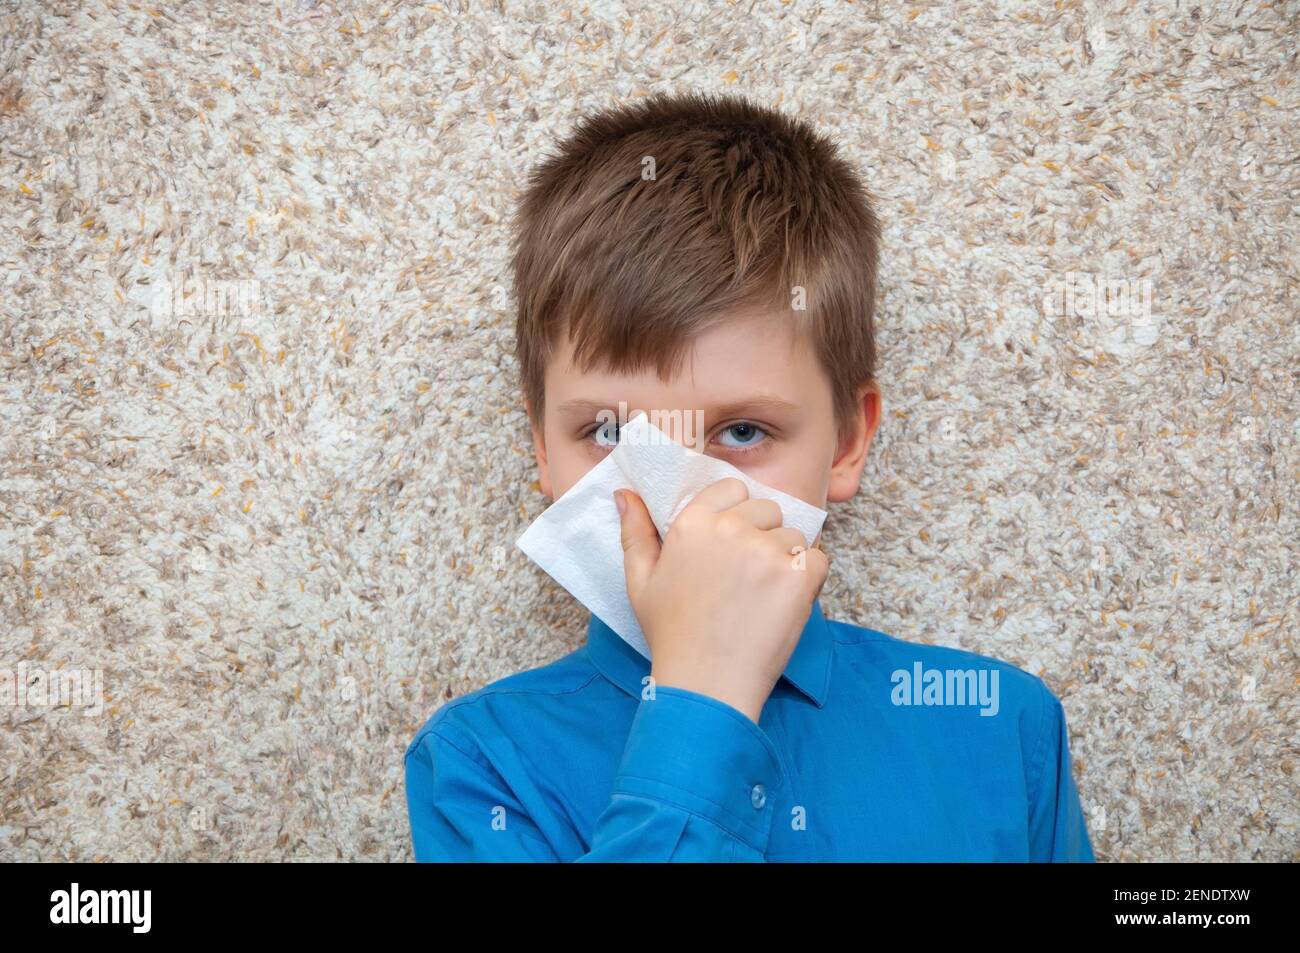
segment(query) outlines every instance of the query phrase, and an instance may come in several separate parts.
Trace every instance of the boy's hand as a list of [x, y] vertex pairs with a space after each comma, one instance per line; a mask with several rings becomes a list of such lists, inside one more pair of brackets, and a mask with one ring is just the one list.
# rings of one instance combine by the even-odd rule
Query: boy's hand
[[828, 572], [827, 558], [819, 548], [806, 549], [806, 540], [799, 530], [782, 527], [782, 512], [775, 500], [751, 499], [743, 481], [727, 477], [702, 490], [678, 515], [662, 543], [643, 501], [631, 490], [618, 491], [628, 596], [652, 652], [652, 676], [656, 684], [699, 692], [726, 702], [758, 722], [763, 706], [794, 650]]

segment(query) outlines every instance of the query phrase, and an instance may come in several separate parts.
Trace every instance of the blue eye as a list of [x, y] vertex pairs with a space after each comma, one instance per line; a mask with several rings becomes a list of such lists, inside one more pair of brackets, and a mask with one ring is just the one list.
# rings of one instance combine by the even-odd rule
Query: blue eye
[[720, 437], [732, 434], [739, 442], [732, 444], [724, 442], [724, 446], [734, 449], [748, 449], [761, 443], [765, 433], [763, 429], [752, 423], [741, 422], [729, 426], [722, 431]]
[[587, 434], [587, 439], [592, 440], [598, 447], [613, 448], [618, 444], [620, 430], [616, 420], [601, 424]]

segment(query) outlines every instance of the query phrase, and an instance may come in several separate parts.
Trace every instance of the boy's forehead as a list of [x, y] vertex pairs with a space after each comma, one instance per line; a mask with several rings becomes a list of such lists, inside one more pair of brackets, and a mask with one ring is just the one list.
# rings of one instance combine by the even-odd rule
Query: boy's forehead
[[574, 345], [562, 334], [547, 365], [545, 381], [547, 406], [584, 412], [594, 403], [624, 399], [634, 394], [641, 400], [657, 395], [680, 400], [689, 395], [694, 406], [714, 406], [733, 401], [764, 397], [772, 410], [782, 403], [796, 406], [809, 395], [810, 375], [824, 374], [804, 333], [787, 314], [750, 312], [725, 319], [697, 333], [686, 345], [679, 365], [668, 379], [662, 379], [653, 365], [630, 371], [618, 371], [599, 359], [590, 370], [577, 366], [573, 359]]
[[[813, 355], [806, 334], [788, 314], [748, 311], [727, 317], [693, 334], [682, 347], [682, 358], [668, 382], [675, 384], [701, 383], [737, 372], [775, 376], [803, 371], [804, 365]], [[612, 383], [656, 382], [661, 380], [653, 363], [633, 370], [615, 370], [608, 354], [603, 361], [598, 357], [590, 368], [579, 367], [574, 360], [575, 345], [568, 335], [560, 334], [546, 368], [547, 385], [581, 378]]]

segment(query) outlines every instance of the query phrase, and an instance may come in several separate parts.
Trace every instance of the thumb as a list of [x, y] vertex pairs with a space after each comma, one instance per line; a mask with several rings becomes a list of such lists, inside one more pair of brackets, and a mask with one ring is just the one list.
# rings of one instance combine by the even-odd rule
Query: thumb
[[624, 553], [624, 563], [628, 592], [633, 599], [640, 592], [657, 562], [661, 546], [657, 530], [642, 499], [631, 490], [620, 490], [613, 493], [620, 510], [622, 546]]

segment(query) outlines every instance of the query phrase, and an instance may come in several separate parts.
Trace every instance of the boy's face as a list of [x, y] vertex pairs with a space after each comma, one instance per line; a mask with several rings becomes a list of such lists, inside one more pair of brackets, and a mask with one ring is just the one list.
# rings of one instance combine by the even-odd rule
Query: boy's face
[[[599, 369], [585, 373], [571, 364], [572, 346], [566, 336], [545, 370], [545, 418], [541, 427], [532, 425], [542, 493], [556, 500], [608, 455], [616, 439], [620, 400], [626, 404], [624, 422], [641, 409], [676, 442], [730, 463], [760, 482], [819, 507], [849, 499], [856, 493], [869, 446], [880, 420], [881, 398], [877, 385], [861, 387], [846, 437], [839, 440], [833, 414], [831, 382], [806, 337], [786, 315], [750, 311], [734, 316], [697, 335], [678, 373], [666, 383], [650, 367], [636, 374], [618, 374]], [[702, 427], [696, 432], [697, 411], [702, 411]]]

